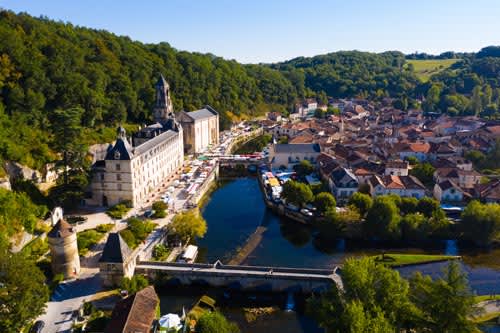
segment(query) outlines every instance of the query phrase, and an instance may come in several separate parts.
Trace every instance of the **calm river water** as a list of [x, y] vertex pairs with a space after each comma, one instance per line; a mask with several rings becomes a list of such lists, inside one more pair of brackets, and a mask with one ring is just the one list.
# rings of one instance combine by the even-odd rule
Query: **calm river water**
[[[204, 238], [198, 241], [200, 248], [200, 260], [205, 262], [226, 261], [241, 247], [259, 225], [267, 228], [259, 245], [249, 256], [243, 264], [254, 265], [323, 268], [341, 264], [347, 257], [368, 254], [381, 253], [383, 249], [362, 249], [342, 240], [325, 247], [315, 242], [313, 231], [308, 227], [281, 219], [265, 208], [256, 178], [248, 177], [225, 182], [215, 191], [203, 209], [203, 215], [208, 225], [208, 231]], [[470, 285], [477, 294], [500, 294], [500, 251], [489, 253], [475, 254], [460, 250], [454, 241], [447, 241], [431, 250], [411, 249], [398, 249], [393, 251], [398, 251], [458, 254], [464, 256], [462, 267], [468, 274]], [[267, 332], [274, 327], [289, 333], [298, 332], [313, 332], [320, 331], [314, 323], [300, 313], [280, 311], [264, 320], [251, 324], [246, 324], [236, 309], [226, 308], [224, 312], [239, 323], [244, 333]], [[446, 263], [438, 263], [407, 267], [399, 269], [403, 276], [409, 276], [418, 271], [435, 276], [439, 275]]]

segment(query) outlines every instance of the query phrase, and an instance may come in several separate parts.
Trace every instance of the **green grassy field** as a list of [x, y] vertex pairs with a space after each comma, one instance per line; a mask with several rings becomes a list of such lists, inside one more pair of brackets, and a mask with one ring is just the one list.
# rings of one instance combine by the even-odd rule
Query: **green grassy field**
[[420, 79], [425, 82], [429, 80], [430, 76], [434, 75], [451, 66], [461, 59], [431, 59], [429, 60], [407, 60], [407, 64], [413, 64], [415, 72]]
[[388, 253], [390, 254], [372, 256], [377, 262], [382, 263], [388, 266], [401, 266], [408, 265], [429, 263], [438, 261], [451, 260], [461, 258], [457, 256], [440, 255], [418, 254], [398, 254]]
[[494, 300], [500, 300], [500, 295], [498, 294], [494, 295], [485, 295], [475, 296], [475, 302], [478, 303], [483, 301]]

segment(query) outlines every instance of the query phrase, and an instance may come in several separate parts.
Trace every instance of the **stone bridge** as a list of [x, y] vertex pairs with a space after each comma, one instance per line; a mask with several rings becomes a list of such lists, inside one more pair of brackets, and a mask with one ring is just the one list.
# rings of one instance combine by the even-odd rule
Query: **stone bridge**
[[139, 261], [135, 269], [135, 274], [144, 274], [151, 278], [155, 278], [159, 274], [164, 274], [184, 285], [195, 284], [208, 285], [218, 287], [227, 287], [242, 290], [301, 292], [307, 293], [323, 291], [329, 288], [335, 282], [339, 288], [342, 288], [342, 281], [337, 272], [338, 266], [331, 270], [326, 269], [287, 268], [283, 267], [271, 267], [224, 265], [218, 261], [214, 264], [194, 264], [172, 263], [145, 261]]

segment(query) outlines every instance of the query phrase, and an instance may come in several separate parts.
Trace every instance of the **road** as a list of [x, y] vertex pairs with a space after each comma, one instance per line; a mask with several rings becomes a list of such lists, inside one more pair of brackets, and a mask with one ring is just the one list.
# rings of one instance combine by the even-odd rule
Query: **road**
[[204, 264], [196, 264], [192, 265], [186, 264], [162, 263], [150, 262], [148, 263], [142, 263], [136, 268], [164, 270], [168, 272], [195, 272], [199, 274], [211, 274], [215, 273], [220, 274], [224, 274], [230, 276], [240, 276], [245, 277], [250, 275], [255, 276], [269, 276], [298, 278], [307, 279], [332, 279], [336, 281], [341, 278], [335, 273], [335, 270], [296, 269], [290, 268], [278, 268], [253, 266], [237, 266], [223, 265], [218, 262], [212, 265]]
[[47, 304], [46, 313], [37, 319], [45, 321], [45, 326], [42, 333], [71, 332], [71, 328], [73, 323], [72, 314], [74, 310], [78, 310], [83, 301], [89, 298], [101, 289], [101, 285], [99, 277], [96, 273], [91, 273], [87, 275], [81, 275], [79, 279], [65, 282], [60, 284], [56, 289], [51, 299]]

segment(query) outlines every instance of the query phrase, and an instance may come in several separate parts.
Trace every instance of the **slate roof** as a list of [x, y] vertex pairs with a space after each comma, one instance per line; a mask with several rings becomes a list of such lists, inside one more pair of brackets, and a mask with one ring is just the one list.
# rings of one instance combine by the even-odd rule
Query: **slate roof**
[[130, 257], [132, 251], [118, 233], [110, 233], [107, 240], [99, 262], [112, 263], [122, 263], [126, 261], [126, 259]]
[[153, 322], [156, 317], [156, 309], [159, 303], [159, 300], [153, 286], [148, 286], [140, 291], [118, 302], [115, 306], [112, 313], [111, 319], [103, 333], [147, 333], [151, 332], [151, 327]]
[[336, 169], [331, 173], [331, 178], [337, 187], [345, 187], [356, 188], [358, 187], [358, 183], [357, 178], [350, 169], [340, 167]]
[[448, 180], [446, 180], [438, 184], [442, 191], [444, 191], [448, 189], [453, 188], [457, 190], [458, 191], [463, 192], [458, 185], [453, 182], [454, 181]]
[[118, 138], [115, 143], [113, 147], [108, 151], [106, 155], [105, 160], [117, 160], [116, 156], [116, 152], [120, 153], [119, 154], [119, 160], [131, 160], [134, 155], [133, 151], [135, 151], [126, 138], [122, 139], [123, 138]]
[[63, 219], [60, 219], [49, 232], [47, 237], [54, 238], [63, 238], [68, 236], [75, 232], [73, 228], [68, 222]]
[[186, 115], [195, 121], [211, 117], [218, 115], [217, 111], [215, 111], [211, 106], [207, 105], [202, 109], [190, 112], [186, 112]]
[[135, 153], [139, 155], [158, 145], [160, 143], [166, 140], [171, 137], [174, 137], [178, 135], [178, 133], [171, 130], [167, 130], [169, 131], [164, 132], [136, 147], [135, 146], [134, 153]]
[[155, 86], [163, 87], [167, 87], [168, 89], [169, 85], [168, 83], [162, 74], [160, 74], [160, 76]]
[[320, 147], [318, 144], [306, 143], [304, 144], [275, 144], [274, 147], [274, 151], [277, 153], [319, 153], [320, 151]]

